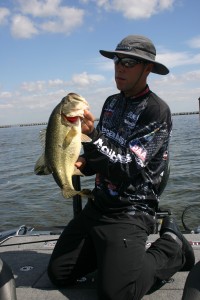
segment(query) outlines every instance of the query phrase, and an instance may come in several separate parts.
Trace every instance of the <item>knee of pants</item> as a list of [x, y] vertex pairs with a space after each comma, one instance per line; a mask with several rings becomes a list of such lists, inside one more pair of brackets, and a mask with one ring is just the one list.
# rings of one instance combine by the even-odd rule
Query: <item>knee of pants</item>
[[58, 265], [57, 266], [56, 260], [54, 261], [50, 261], [47, 270], [48, 276], [51, 281], [55, 286], [60, 287], [65, 287], [71, 285], [72, 285], [76, 282], [76, 278], [73, 278], [70, 266], [66, 266], [63, 268]]

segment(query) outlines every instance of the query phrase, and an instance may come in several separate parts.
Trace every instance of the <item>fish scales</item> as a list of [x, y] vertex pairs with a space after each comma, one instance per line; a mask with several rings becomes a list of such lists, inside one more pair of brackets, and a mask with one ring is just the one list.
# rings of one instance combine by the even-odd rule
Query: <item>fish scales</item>
[[[62, 190], [62, 193], [65, 198], [69, 198], [79, 193], [89, 195], [89, 190], [79, 191], [75, 191], [72, 181], [72, 177], [74, 173], [75, 163], [80, 155], [82, 134], [81, 131], [81, 117], [83, 117], [84, 109], [88, 109], [88, 104], [85, 99], [80, 97], [79, 95], [70, 93], [65, 97], [62, 100], [54, 109], [51, 114], [48, 122], [46, 134], [45, 151], [43, 156], [44, 160], [41, 164], [41, 158], [36, 162], [35, 173], [39, 175], [43, 175], [52, 173], [55, 181]], [[84, 136], [84, 141], [90, 141], [89, 137]]]
[[66, 174], [66, 168], [65, 164], [67, 152], [66, 150], [67, 146], [68, 145], [64, 146], [64, 143], [67, 135], [71, 128], [69, 126], [65, 126], [61, 121], [61, 115], [62, 103], [60, 103], [53, 111], [50, 117], [47, 128], [46, 135], [45, 154], [46, 164], [48, 168], [52, 174], [56, 182], [59, 186], [61, 189], [62, 187], [64, 182], [66, 182], [67, 175]]

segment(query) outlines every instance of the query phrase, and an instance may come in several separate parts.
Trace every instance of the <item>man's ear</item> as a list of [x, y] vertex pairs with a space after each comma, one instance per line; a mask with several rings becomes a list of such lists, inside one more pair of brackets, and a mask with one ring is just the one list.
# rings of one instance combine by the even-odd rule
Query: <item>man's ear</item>
[[146, 66], [146, 70], [149, 74], [152, 70], [153, 68], [153, 63], [148, 63]]

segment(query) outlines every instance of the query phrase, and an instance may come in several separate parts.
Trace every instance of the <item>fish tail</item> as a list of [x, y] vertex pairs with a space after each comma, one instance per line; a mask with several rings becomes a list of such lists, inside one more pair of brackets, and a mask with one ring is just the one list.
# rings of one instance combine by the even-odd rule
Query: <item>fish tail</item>
[[89, 189], [83, 189], [79, 192], [79, 196], [80, 195], [83, 197], [93, 198], [94, 197], [91, 190]]
[[68, 199], [74, 197], [75, 195], [79, 195], [83, 197], [93, 198], [93, 196], [91, 190], [87, 189], [84, 189], [80, 191], [72, 190], [62, 189], [62, 194], [64, 198]]
[[70, 190], [62, 189], [62, 194], [64, 198], [68, 199], [73, 197], [78, 194], [79, 194], [79, 191], [74, 190]]

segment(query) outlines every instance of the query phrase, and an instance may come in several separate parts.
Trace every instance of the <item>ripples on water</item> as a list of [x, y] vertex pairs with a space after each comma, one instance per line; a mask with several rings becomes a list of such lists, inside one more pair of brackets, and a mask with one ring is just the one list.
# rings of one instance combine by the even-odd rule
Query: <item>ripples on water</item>
[[[0, 212], [1, 220], [0, 231], [16, 227], [23, 224], [36, 227], [41, 226], [56, 226], [65, 225], [73, 216], [72, 200], [67, 200], [63, 198], [58, 187], [54, 181], [52, 176], [36, 176], [33, 171], [35, 163], [42, 151], [39, 136], [40, 131], [45, 126], [32, 126], [28, 127], [22, 127], [0, 128], [0, 186], [1, 194], [0, 198], [1, 208]], [[200, 124], [199, 115], [173, 116], [173, 133], [171, 141], [171, 172], [168, 184], [161, 198], [160, 205], [163, 208], [169, 208], [178, 219], [180, 225], [180, 219], [182, 211], [187, 205], [200, 203]], [[197, 226], [200, 209], [196, 208], [187, 218], [195, 221], [191, 226]], [[91, 188], [93, 185], [93, 179], [87, 177], [82, 180], [82, 184], [86, 188]]]

